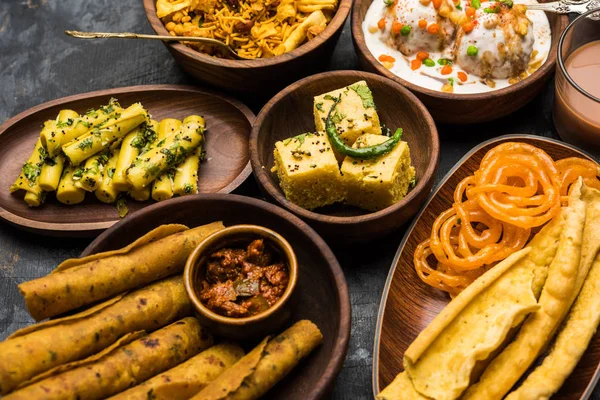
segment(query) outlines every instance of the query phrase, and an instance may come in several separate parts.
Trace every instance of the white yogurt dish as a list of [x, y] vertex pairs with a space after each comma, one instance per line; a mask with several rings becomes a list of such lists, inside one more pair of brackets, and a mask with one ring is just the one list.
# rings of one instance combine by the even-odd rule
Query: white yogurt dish
[[[549, 22], [543, 11], [525, 11], [522, 6], [512, 4], [511, 0], [493, 1], [461, 0], [403, 0], [374, 0], [366, 14], [362, 27], [367, 47], [374, 57], [394, 74], [414, 84], [428, 89], [452, 93], [481, 93], [503, 88], [524, 79], [540, 67], [547, 59], [551, 44], [551, 32]], [[520, 0], [522, 4], [535, 3], [535, 0]]]

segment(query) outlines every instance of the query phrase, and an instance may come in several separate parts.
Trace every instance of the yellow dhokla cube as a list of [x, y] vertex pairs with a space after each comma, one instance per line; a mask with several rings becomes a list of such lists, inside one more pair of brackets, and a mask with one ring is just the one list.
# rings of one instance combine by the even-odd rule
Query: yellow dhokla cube
[[271, 171], [277, 173], [281, 187], [287, 199], [301, 207], [309, 210], [344, 200], [345, 195], [338, 164], [326, 134], [322, 132], [315, 132], [302, 135], [276, 142], [274, 152], [274, 165]]
[[[377, 158], [364, 160], [346, 157], [343, 162], [341, 168], [343, 182], [346, 189], [346, 202], [364, 209], [372, 211], [380, 210], [397, 202], [403, 198], [415, 181], [415, 170], [411, 163], [409, 146], [406, 142], [399, 142], [392, 151]], [[390, 138], [386, 136], [369, 134], [359, 136], [352, 147], [357, 148], [380, 144]]]
[[[382, 134], [379, 118], [375, 106], [372, 94], [365, 81], [360, 81], [343, 88], [332, 91], [314, 98], [314, 112], [315, 126], [317, 131], [325, 131], [325, 120], [333, 104], [335, 99], [341, 96], [341, 99], [332, 114], [332, 119], [335, 123], [340, 136], [348, 146], [352, 146], [359, 136], [366, 133], [378, 135]], [[344, 157], [336, 154], [340, 163]]]

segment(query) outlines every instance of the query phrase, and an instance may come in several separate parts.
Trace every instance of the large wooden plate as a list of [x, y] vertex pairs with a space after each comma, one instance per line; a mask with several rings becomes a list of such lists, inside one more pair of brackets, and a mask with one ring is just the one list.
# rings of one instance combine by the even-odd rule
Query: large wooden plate
[[[420, 212], [402, 240], [387, 278], [380, 305], [374, 343], [373, 370], [372, 382], [374, 396], [387, 386], [402, 369], [402, 359], [405, 351], [417, 336], [447, 304], [450, 298], [444, 293], [430, 287], [421, 281], [414, 270], [412, 259], [416, 245], [429, 236], [434, 219], [443, 211], [451, 207], [454, 189], [461, 180], [477, 169], [483, 156], [491, 148], [505, 141], [517, 141], [529, 143], [543, 149], [555, 159], [575, 156], [593, 159], [590, 155], [567, 144], [551, 139], [529, 135], [507, 135], [484, 142], [465, 155], [444, 178]], [[558, 393], [551, 399], [589, 399], [600, 373], [600, 335], [595, 335], [581, 361]]]
[[[119, 219], [115, 206], [101, 203], [92, 193], [87, 194], [83, 203], [72, 206], [63, 205], [56, 200], [53, 194], [48, 197], [46, 204], [38, 208], [29, 208], [23, 200], [24, 193], [9, 194], [9, 189], [18, 175], [23, 164], [28, 158], [40, 133], [40, 128], [44, 121], [55, 118], [61, 109], [68, 108], [81, 113], [104, 104], [112, 97], [117, 98], [124, 107], [136, 102], [141, 102], [155, 120], [169, 117], [181, 119], [194, 113], [205, 116], [208, 130], [206, 136], [207, 161], [201, 164], [199, 172], [199, 193], [229, 193], [239, 186], [250, 174], [248, 142], [251, 128], [255, 116], [245, 105], [230, 97], [194, 87], [173, 85], [146, 85], [98, 91], [71, 96], [45, 103], [23, 112], [5, 122], [0, 128], [0, 218], [23, 228], [45, 234], [68, 236], [92, 236], [116, 223]], [[129, 201], [130, 213], [153, 203]]]
[[318, 400], [328, 391], [341, 368], [346, 355], [350, 332], [351, 311], [348, 290], [343, 273], [337, 260], [327, 245], [313, 229], [287, 211], [263, 201], [236, 195], [213, 194], [183, 197], [152, 205], [128, 217], [103, 233], [85, 249], [81, 256], [86, 256], [95, 253], [120, 248], [159, 225], [169, 223], [181, 223], [191, 227], [219, 220], [227, 226], [239, 224], [257, 224], [276, 231], [288, 240], [297, 255], [299, 266], [298, 282], [293, 295], [291, 322], [307, 318], [317, 324], [324, 336], [323, 344], [297, 366], [287, 377], [268, 393], [264, 398], [294, 400]]

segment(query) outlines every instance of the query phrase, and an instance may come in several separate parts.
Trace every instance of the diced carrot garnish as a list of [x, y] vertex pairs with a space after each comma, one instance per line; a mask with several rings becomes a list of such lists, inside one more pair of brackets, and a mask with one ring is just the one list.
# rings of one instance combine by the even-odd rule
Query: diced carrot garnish
[[468, 77], [466, 73], [461, 71], [457, 73], [457, 75], [460, 80], [460, 81], [464, 82], [466, 81]]
[[442, 3], [442, 0], [432, 0], [433, 4], [435, 9], [439, 9]]
[[418, 27], [422, 29], [425, 29], [427, 26], [427, 21], [424, 19], [422, 19], [418, 21]]
[[422, 64], [422, 62], [419, 58], [412, 60], [410, 65], [412, 70], [416, 70], [420, 68]]
[[431, 34], [436, 34], [438, 33], [440, 29], [438, 24], [434, 23], [432, 23], [427, 27], [427, 31]]
[[475, 25], [476, 24], [472, 21], [470, 21], [463, 24], [462, 27], [465, 33], [469, 33], [470, 32], [474, 29]]
[[420, 51], [418, 53], [417, 51], [416, 57], [418, 60], [423, 61], [428, 58], [429, 58], [429, 54], [428, 52]]
[[392, 63], [396, 61], [394, 57], [384, 54], [383, 54], [378, 57], [379, 61], [384, 62], [392, 62]]
[[402, 30], [403, 24], [397, 21], [394, 21], [392, 24], [392, 25], [391, 29], [394, 34], [400, 34], [401, 30]]
[[386, 24], [386, 20], [383, 18], [379, 20], [377, 24], [378, 28], [381, 30], [385, 29]]
[[441, 73], [443, 75], [447, 75], [451, 73], [452, 73], [452, 67], [450, 65], [446, 65], [442, 68]]
[[475, 15], [476, 11], [476, 9], [472, 7], [467, 7], [465, 11], [466, 15], [470, 17], [473, 17]]

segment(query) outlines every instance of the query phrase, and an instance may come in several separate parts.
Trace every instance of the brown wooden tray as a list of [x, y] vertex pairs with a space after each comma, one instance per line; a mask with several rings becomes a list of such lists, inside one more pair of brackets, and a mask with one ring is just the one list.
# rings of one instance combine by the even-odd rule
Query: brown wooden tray
[[[322, 398], [331, 387], [343, 364], [346, 354], [350, 335], [351, 309], [348, 290], [343, 272], [336, 258], [325, 242], [312, 228], [290, 213], [276, 206], [257, 199], [236, 195], [210, 194], [176, 198], [152, 205], [126, 218], [103, 233], [84, 250], [82, 257], [98, 252], [120, 248], [161, 224], [178, 223], [192, 227], [220, 220], [227, 226], [239, 224], [254, 224], [270, 228], [285, 237], [295, 251], [298, 261], [298, 281], [290, 302], [292, 306], [290, 324], [301, 319], [309, 319], [319, 327], [324, 337], [322, 345], [296, 366], [286, 378], [269, 391], [264, 399], [313, 400]], [[247, 347], [256, 343], [246, 343]]]
[[[454, 189], [459, 182], [478, 168], [482, 158], [489, 149], [503, 142], [510, 141], [519, 141], [532, 144], [544, 150], [555, 159], [577, 156], [594, 160], [592, 156], [568, 144], [551, 139], [530, 135], [505, 135], [482, 143], [469, 152], [451, 169], [431, 195], [404, 236], [395, 257], [384, 288], [380, 304], [374, 342], [372, 384], [374, 396], [387, 386], [402, 369], [402, 359], [405, 351], [417, 336], [450, 301], [446, 293], [430, 287], [422, 282], [414, 270], [413, 255], [417, 245], [429, 236], [433, 222], [441, 212], [451, 207]], [[600, 335], [596, 334], [578, 365], [561, 389], [552, 399], [556, 400], [577, 399], [584, 400], [590, 397], [600, 375]]]
[[[18, 175], [23, 164], [28, 158], [40, 133], [40, 128], [44, 121], [55, 118], [61, 109], [68, 108], [82, 113], [91, 108], [96, 108], [106, 103], [112, 97], [117, 98], [124, 107], [140, 101], [156, 120], [169, 117], [182, 119], [191, 114], [204, 115], [207, 124], [206, 145], [207, 161], [201, 164], [199, 171], [199, 193], [229, 193], [239, 186], [251, 173], [248, 145], [251, 127], [255, 117], [248, 107], [231, 97], [195, 87], [174, 85], [144, 85], [97, 91], [62, 98], [39, 105], [23, 112], [5, 122], [0, 128], [0, 218], [25, 229], [52, 236], [93, 236], [117, 222], [119, 217], [115, 206], [101, 203], [92, 193], [87, 194], [84, 202], [71, 206], [60, 204], [51, 193], [44, 205], [38, 208], [29, 208], [23, 200], [24, 193], [9, 193], [9, 189]], [[128, 204], [130, 212], [134, 212], [154, 202], [138, 202], [130, 200]]]

